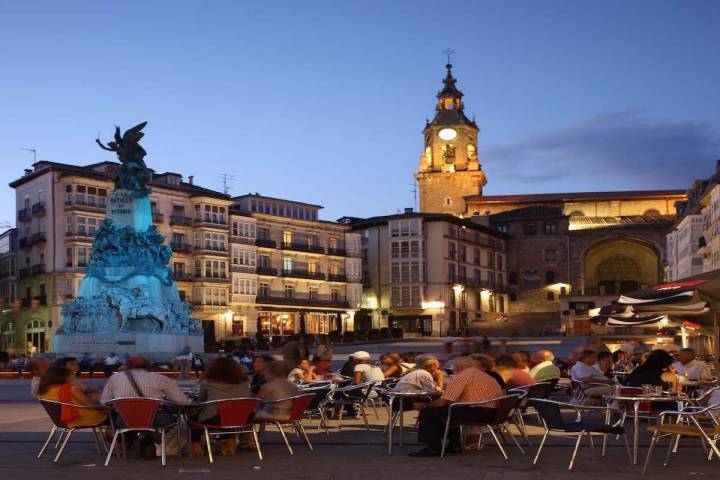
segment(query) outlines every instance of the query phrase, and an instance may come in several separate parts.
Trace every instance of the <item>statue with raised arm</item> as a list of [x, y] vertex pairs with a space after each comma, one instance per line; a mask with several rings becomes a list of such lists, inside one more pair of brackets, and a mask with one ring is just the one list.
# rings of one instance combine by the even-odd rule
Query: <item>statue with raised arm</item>
[[144, 158], [147, 153], [139, 143], [144, 135], [142, 130], [148, 123], [143, 122], [127, 130], [121, 137], [119, 126], [115, 127], [114, 141], [103, 144], [98, 137], [95, 141], [102, 149], [115, 152], [121, 164], [113, 179], [116, 189], [128, 190], [140, 195], [148, 195], [150, 191], [149, 183], [152, 179], [152, 171], [145, 165]]

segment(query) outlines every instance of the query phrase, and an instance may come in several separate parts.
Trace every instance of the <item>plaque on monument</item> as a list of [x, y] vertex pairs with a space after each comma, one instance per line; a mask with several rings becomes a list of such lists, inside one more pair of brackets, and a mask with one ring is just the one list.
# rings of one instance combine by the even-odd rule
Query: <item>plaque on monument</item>
[[115, 189], [109, 196], [105, 220], [96, 234], [90, 261], [76, 299], [62, 307], [62, 324], [53, 338], [53, 352], [78, 355], [85, 352], [104, 354], [111, 350], [117, 353], [143, 354], [155, 360], [173, 359], [177, 352], [188, 344], [195, 353], [203, 351], [203, 337], [199, 321], [191, 317], [188, 304], [180, 299], [168, 265], [172, 252], [153, 224], [149, 195], [152, 172], [144, 163], [145, 150], [138, 143], [143, 136], [145, 122], [121, 134], [116, 126], [115, 140], [105, 145], [97, 141], [103, 149], [116, 152], [120, 161], [120, 167], [114, 178]]

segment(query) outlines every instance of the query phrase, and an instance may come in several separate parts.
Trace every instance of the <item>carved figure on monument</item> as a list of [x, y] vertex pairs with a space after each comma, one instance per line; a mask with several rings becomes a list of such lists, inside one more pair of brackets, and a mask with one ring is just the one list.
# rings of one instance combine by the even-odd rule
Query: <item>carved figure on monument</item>
[[150, 193], [149, 183], [152, 179], [152, 171], [145, 165], [144, 158], [147, 154], [143, 147], [139, 145], [139, 141], [144, 137], [142, 130], [148, 122], [142, 122], [126, 131], [121, 137], [120, 132], [120, 127], [115, 126], [114, 141], [103, 144], [98, 137], [95, 142], [104, 150], [116, 152], [121, 165], [113, 179], [116, 189], [128, 190], [140, 195], [146, 195]]

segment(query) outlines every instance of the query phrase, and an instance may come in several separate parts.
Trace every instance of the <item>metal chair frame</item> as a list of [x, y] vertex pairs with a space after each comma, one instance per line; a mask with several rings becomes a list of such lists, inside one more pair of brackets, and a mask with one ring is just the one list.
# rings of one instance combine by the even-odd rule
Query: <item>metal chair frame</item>
[[[328, 400], [328, 396], [332, 391], [334, 387], [332, 383], [326, 386], [306, 388], [300, 388], [300, 394], [313, 394], [317, 396], [305, 413], [308, 417], [312, 421], [313, 415], [317, 415], [319, 418], [318, 430], [324, 429], [326, 434], [329, 434], [328, 421], [326, 411]], [[322, 399], [317, 397], [323, 395]]]
[[[720, 421], [712, 411], [720, 408], [720, 403], [703, 408], [697, 407], [686, 407], [679, 411], [664, 411], [657, 418], [657, 422], [643, 467], [642, 474], [646, 473], [652, 453], [659, 439], [667, 436], [671, 437], [665, 457], [663, 466], [668, 467], [671, 453], [676, 452], [679, 441], [682, 436], [694, 436], [700, 438], [704, 448], [707, 452], [707, 460], [710, 461], [716, 455], [720, 460]], [[699, 422], [709, 419], [712, 430], [712, 437], [706, 432], [706, 428]], [[677, 433], [681, 430], [672, 431], [674, 425], [686, 429], [686, 433]], [[671, 423], [665, 421], [665, 417], [677, 417], [677, 421]], [[663, 434], [663, 428], [669, 429]], [[671, 439], [675, 435], [675, 442]]]
[[63, 406], [67, 406], [80, 409], [107, 410], [105, 407], [79, 405], [53, 400], [39, 399], [54, 424], [49, 434], [37, 456], [38, 459], [42, 457], [56, 432], [60, 432], [54, 447], [58, 450], [53, 460], [54, 464], [58, 462], [72, 434], [77, 430], [92, 430], [94, 435], [96, 446], [98, 453], [101, 453], [101, 447], [106, 453], [108, 448], [105, 442], [103, 435], [102, 428], [111, 426], [111, 424], [104, 422], [100, 424], [91, 426], [83, 426], [71, 427], [66, 424], [63, 424], [59, 418], [53, 418], [46, 405], [50, 404], [59, 408]]
[[[367, 430], [369, 431], [370, 427], [367, 418], [366, 409], [369, 396], [373, 392], [373, 388], [376, 382], [367, 382], [365, 383], [337, 388], [331, 391], [328, 395], [326, 404], [329, 406], [344, 406], [349, 405], [359, 407], [361, 413]], [[338, 430], [342, 429], [341, 428], [343, 412], [341, 408], [338, 423]], [[354, 397], [348, 395], [349, 392], [362, 392], [362, 396]], [[336, 398], [338, 394], [342, 395], [342, 398]]]
[[461, 446], [463, 435], [462, 425], [474, 425], [487, 428], [497, 445], [504, 458], [508, 460], [509, 458], [500, 441], [500, 437], [504, 438], [502, 432], [503, 428], [508, 434], [517, 448], [525, 455], [525, 452], [508, 428], [508, 424], [514, 416], [520, 402], [524, 399], [527, 394], [524, 390], [519, 392], [478, 402], [455, 402], [449, 405], [444, 433], [441, 445], [441, 458], [444, 458], [445, 454], [450, 427], [453, 425], [452, 416], [452, 409], [459, 407], [482, 407], [491, 403], [497, 403], [514, 398], [516, 403], [510, 407], [505, 415], [488, 422], [479, 422], [475, 423], [465, 422], [457, 422], [453, 424], [460, 426], [461, 430]]
[[122, 414], [117, 410], [116, 405], [121, 402], [126, 401], [140, 401], [155, 402], [154, 409], [149, 426], [145, 427], [127, 427], [119, 428], [115, 426], [111, 419], [111, 424], [113, 424], [114, 434], [104, 465], [107, 467], [117, 444], [118, 436], [121, 440], [122, 454], [126, 458], [125, 438], [122, 434], [133, 431], [136, 432], [143, 431], [156, 433], [160, 433], [161, 439], [161, 465], [166, 467], [165, 438], [166, 430], [173, 426], [158, 427], [152, 426], [157, 415], [158, 410], [162, 404], [175, 405], [170, 402], [160, 399], [141, 397], [124, 397], [114, 399], [108, 403], [122, 418]]
[[[568, 468], [571, 472], [575, 463], [576, 457], [583, 437], [586, 436], [588, 440], [593, 458], [594, 458], [594, 444], [592, 436], [603, 436], [605, 439], [609, 433], [595, 432], [587, 430], [582, 430], [575, 432], [550, 427], [547, 423], [541, 412], [540, 415], [545, 430], [536, 454], [533, 460], [533, 465], [536, 465], [548, 437], [576, 438], [575, 446], [572, 455]], [[555, 401], [547, 399], [532, 399], [532, 402], [542, 402], [556, 405], [560, 408], [567, 408], [575, 410], [576, 414], [576, 423], [581, 420], [583, 411], [604, 411], [607, 419], [613, 412], [619, 415], [617, 422], [605, 424], [610, 427], [621, 427], [625, 421], [625, 412], [620, 409], [612, 407], [575, 405], [568, 403]], [[631, 463], [632, 463], [632, 455], [627, 438], [627, 432], [620, 434], [623, 438], [626, 449]], [[601, 457], [606, 455], [606, 446], [603, 442]]]
[[[193, 421], [188, 418], [189, 434], [192, 427], [198, 427], [203, 429], [208, 453], [208, 457], [210, 464], [214, 463], [214, 459], [210, 439], [211, 434], [209, 430], [212, 430], [212, 435], [216, 436], [229, 435], [236, 435], [244, 433], [252, 433], [255, 443], [257, 455], [259, 460], [263, 460], [263, 457], [257, 431], [255, 429], [251, 419], [252, 413], [260, 402], [257, 398], [233, 398], [229, 399], [213, 400], [195, 404], [191, 406], [200, 409], [205, 406], [212, 405], [220, 406], [220, 404], [241, 401], [252, 403], [252, 408], [250, 408], [248, 418], [246, 423], [242, 425], [225, 425], [207, 424], [200, 421]], [[218, 408], [218, 415], [220, 415], [222, 420], [222, 415]]]
[[[302, 412], [292, 412], [299, 414], [295, 415], [291, 414], [290, 419], [284, 419], [266, 418], [256, 419], [254, 422], [262, 425], [273, 424], [277, 426], [280, 433], [290, 454], [295, 455], [283, 427], [286, 426], [292, 426], [296, 433], [304, 442], [308, 446], [309, 450], [313, 451], [313, 447], [302, 423], [302, 417], [307, 409], [305, 407]], [[295, 409], [295, 403], [301, 399], [308, 399], [308, 404], [315, 399], [315, 395], [311, 393], [303, 393], [303, 394], [276, 400], [262, 402], [266, 404], [276, 403], [291, 400]]]

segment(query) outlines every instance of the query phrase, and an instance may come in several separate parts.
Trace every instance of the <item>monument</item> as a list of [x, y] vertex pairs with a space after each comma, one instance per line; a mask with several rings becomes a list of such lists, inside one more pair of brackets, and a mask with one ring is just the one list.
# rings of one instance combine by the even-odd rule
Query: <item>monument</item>
[[188, 304], [180, 300], [177, 288], [168, 265], [172, 253], [153, 223], [149, 196], [152, 173], [143, 160], [147, 152], [138, 143], [144, 135], [142, 131], [147, 122], [143, 122], [120, 135], [120, 128], [116, 127], [114, 140], [105, 145], [98, 138], [97, 142], [103, 149], [115, 152], [121, 164], [113, 179], [115, 188], [108, 198], [105, 220], [95, 236], [91, 259], [75, 300], [62, 306], [62, 324], [53, 337], [53, 352], [76, 355], [86, 352], [104, 355], [111, 350], [119, 354], [142, 354], [156, 361], [172, 359], [185, 345], [189, 345], [195, 353], [203, 351], [203, 337], [199, 321], [191, 317]]

